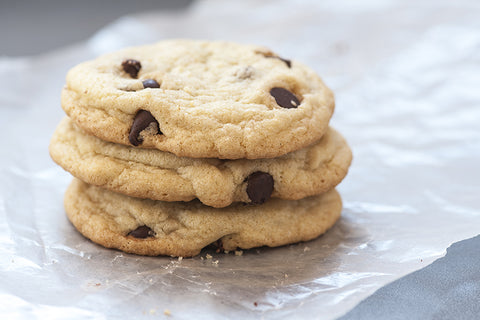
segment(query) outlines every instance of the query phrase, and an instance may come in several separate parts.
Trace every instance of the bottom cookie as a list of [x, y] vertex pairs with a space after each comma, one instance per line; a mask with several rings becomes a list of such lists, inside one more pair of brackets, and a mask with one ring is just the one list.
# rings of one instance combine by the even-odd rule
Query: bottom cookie
[[340, 195], [333, 189], [324, 194], [299, 200], [272, 199], [261, 205], [246, 205], [239, 203], [220, 209], [206, 206], [195, 200], [187, 203], [179, 202], [166, 202], [133, 198], [84, 183], [75, 178], [65, 193], [65, 207], [68, 217], [75, 227], [86, 237], [103, 246], [141, 255], [163, 255], [189, 257], [200, 253], [201, 249], [214, 242], [219, 241], [225, 250], [245, 249], [262, 246], [274, 247], [313, 239], [327, 231], [340, 217], [342, 206]]

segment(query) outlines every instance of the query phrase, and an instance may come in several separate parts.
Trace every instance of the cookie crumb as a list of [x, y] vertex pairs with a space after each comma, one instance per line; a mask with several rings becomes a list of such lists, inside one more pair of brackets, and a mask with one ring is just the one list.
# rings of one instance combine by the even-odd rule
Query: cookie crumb
[[288, 274], [284, 274], [284, 278], [287, 279], [288, 278]]
[[164, 309], [164, 313], [163, 311], [164, 315], [169, 316], [171, 316], [171, 311], [168, 309]]
[[225, 250], [224, 253], [227, 254], [231, 251]]
[[178, 260], [180, 263], [183, 259], [184, 258], [180, 256], [179, 258], [178, 256]]
[[204, 257], [202, 256], [200, 257], [203, 262], [204, 258]]
[[206, 259], [212, 259], [213, 258], [212, 255], [211, 255], [207, 253], [206, 255]]
[[153, 278], [150, 278], [149, 281], [151, 283], [153, 283]]
[[243, 251], [241, 250], [235, 250], [235, 256], [242, 256], [243, 255]]
[[216, 261], [212, 261], [212, 264], [216, 266], [218, 266], [219, 260], [214, 260]]
[[311, 250], [310, 247], [305, 247], [303, 251], [306, 252], [310, 251]]
[[152, 315], [155, 315], [156, 313], [156, 309], [152, 309], [154, 308], [150, 309], [149, 313]]

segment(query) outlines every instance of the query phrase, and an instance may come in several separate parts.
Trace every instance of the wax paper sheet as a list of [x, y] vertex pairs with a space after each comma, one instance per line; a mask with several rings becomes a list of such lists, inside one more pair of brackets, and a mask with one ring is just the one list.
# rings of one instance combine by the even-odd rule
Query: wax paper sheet
[[[100, 31], [87, 42], [40, 56], [23, 58], [0, 57], [0, 130], [1, 134], [0, 201], [0, 314], [6, 318], [76, 319], [139, 318], [205, 319], [258, 317], [268, 319], [303, 317], [331, 319], [342, 315], [380, 287], [441, 257], [452, 242], [477, 235], [480, 231], [479, 189], [480, 137], [480, 33], [479, 6], [475, 1], [238, 1], [199, 1], [184, 12], [151, 13], [124, 17]], [[80, 236], [66, 219], [63, 207], [63, 193], [71, 177], [49, 159], [47, 147], [55, 126], [63, 116], [59, 96], [67, 70], [77, 63], [115, 49], [175, 37], [232, 40], [269, 46], [283, 57], [299, 60], [315, 69], [336, 93], [336, 111], [331, 124], [344, 134], [353, 149], [354, 159], [349, 175], [339, 187], [344, 201], [343, 216], [330, 232], [314, 241], [274, 249], [262, 248], [245, 251], [240, 255], [204, 251], [200, 256], [181, 260], [165, 257], [141, 257], [99, 247]]]

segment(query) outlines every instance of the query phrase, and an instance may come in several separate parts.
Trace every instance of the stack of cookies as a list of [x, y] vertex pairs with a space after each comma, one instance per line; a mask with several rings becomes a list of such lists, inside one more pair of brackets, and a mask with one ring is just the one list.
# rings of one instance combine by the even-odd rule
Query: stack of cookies
[[72, 224], [86, 237], [103, 246], [142, 255], [194, 256], [211, 243], [224, 250], [244, 249], [261, 246], [277, 246], [313, 239], [326, 231], [339, 218], [342, 206], [340, 197], [334, 188], [346, 176], [352, 157], [351, 151], [342, 136], [328, 125], [335, 106], [333, 94], [313, 71], [298, 62], [284, 59], [265, 48], [226, 42], [171, 40], [148, 46], [129, 48], [80, 64], [68, 72], [66, 85], [62, 92], [62, 106], [68, 116], [61, 121], [53, 136], [50, 147], [51, 158], [75, 177], [65, 194], [65, 209]]

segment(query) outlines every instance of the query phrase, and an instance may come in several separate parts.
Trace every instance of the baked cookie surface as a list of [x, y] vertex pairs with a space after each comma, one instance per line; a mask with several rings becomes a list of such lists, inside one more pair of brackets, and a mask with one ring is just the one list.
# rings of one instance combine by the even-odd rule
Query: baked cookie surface
[[128, 48], [78, 65], [69, 71], [66, 85], [62, 92], [62, 108], [83, 129], [104, 140], [118, 143], [168, 151], [183, 157], [237, 159], [273, 158], [307, 146], [319, 140], [327, 130], [329, 120], [334, 110], [334, 96], [315, 72], [298, 62], [284, 59], [262, 47], [224, 42], [213, 42], [186, 40], [170, 40], [147, 46]]
[[113, 191], [136, 197], [167, 201], [189, 201], [197, 197], [204, 204], [214, 207], [225, 207], [233, 202], [262, 203], [270, 197], [294, 200], [325, 192], [336, 186], [346, 176], [352, 157], [352, 153], [343, 137], [330, 127], [320, 141], [306, 148], [292, 152], [274, 159], [232, 160], [223, 160], [208, 158], [202, 159], [178, 157], [170, 153], [158, 150], [131, 147], [104, 141], [86, 133], [79, 128], [69, 118], [63, 118], [56, 130], [50, 143], [50, 153], [55, 162], [78, 178], [88, 183], [106, 188]]
[[273, 199], [263, 205], [249, 205], [237, 204], [221, 209], [217, 209], [205, 206], [196, 200], [188, 203], [178, 202], [168, 202], [137, 199], [86, 184], [75, 178], [65, 193], [65, 207], [68, 217], [74, 226], [86, 237], [103, 246], [141, 255], [161, 255], [189, 257], [197, 254], [206, 246], [218, 240], [225, 250], [245, 249], [261, 246], [279, 246], [314, 239], [331, 227], [339, 218], [342, 207], [341, 199], [337, 192], [333, 189], [324, 194], [295, 201]]

